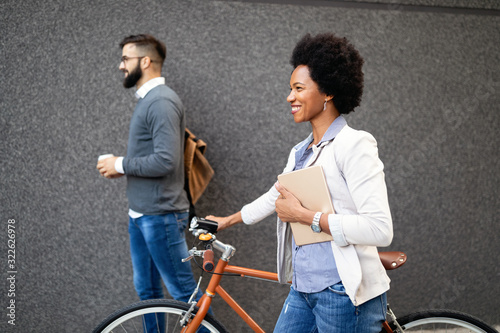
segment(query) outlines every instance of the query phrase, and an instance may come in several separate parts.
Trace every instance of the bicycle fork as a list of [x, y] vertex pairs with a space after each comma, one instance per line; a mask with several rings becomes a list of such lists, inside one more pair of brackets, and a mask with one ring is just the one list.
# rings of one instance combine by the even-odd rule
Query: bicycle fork
[[[222, 275], [227, 264], [227, 262], [220, 259], [218, 264], [207, 288], [205, 292], [198, 302], [195, 301], [194, 298], [195, 297], [202, 279], [201, 275], [196, 289], [193, 293], [190, 299], [191, 307], [184, 315], [180, 321], [180, 324], [185, 328], [181, 331], [184, 333], [194, 333], [200, 325], [208, 311], [211, 305], [213, 297], [215, 296], [215, 291], [220, 282]], [[196, 306], [198, 306], [198, 310], [193, 317], [193, 312]]]
[[191, 305], [189, 309], [183, 316], [180, 320], [180, 325], [184, 328], [191, 318], [192, 313], [197, 303], [194, 299], [197, 294], [202, 280], [202, 276], [200, 276], [196, 287], [188, 302], [188, 304], [192, 304]]
[[392, 310], [389, 306], [389, 304], [387, 304], [387, 313], [391, 318], [392, 321], [396, 327], [396, 331], [392, 330], [387, 321], [386, 320], [383, 324], [383, 326], [387, 333], [396, 333], [394, 332], [400, 333], [404, 333], [404, 331], [403, 329], [398, 322], [396, 316]]

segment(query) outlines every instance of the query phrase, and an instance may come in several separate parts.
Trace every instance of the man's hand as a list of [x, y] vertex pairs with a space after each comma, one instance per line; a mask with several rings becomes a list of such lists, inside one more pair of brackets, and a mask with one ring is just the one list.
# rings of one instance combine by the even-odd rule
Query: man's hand
[[114, 156], [99, 161], [98, 160], [97, 167], [96, 167], [102, 176], [109, 179], [119, 178], [120, 177], [124, 175], [116, 171], [115, 166], [115, 162], [118, 157]]

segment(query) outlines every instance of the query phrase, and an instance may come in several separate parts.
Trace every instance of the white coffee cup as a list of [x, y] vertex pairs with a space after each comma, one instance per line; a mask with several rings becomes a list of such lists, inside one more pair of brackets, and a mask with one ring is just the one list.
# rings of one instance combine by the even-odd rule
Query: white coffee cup
[[98, 161], [109, 158], [115, 156], [112, 154], [102, 154], [104, 155], [100, 155], [98, 158]]

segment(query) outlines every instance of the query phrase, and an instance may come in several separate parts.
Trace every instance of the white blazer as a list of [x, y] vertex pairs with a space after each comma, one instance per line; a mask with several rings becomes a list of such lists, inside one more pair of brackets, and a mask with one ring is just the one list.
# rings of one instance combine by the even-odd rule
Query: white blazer
[[[331, 244], [339, 275], [353, 304], [357, 306], [387, 291], [390, 280], [379, 258], [377, 246], [387, 246], [391, 243], [393, 235], [392, 220], [387, 195], [383, 166], [379, 158], [376, 140], [367, 132], [355, 130], [346, 125], [337, 135], [333, 141], [325, 142], [319, 147], [313, 146], [313, 154], [308, 163], [322, 165], [333, 202], [335, 213], [328, 216], [329, 227], [333, 237]], [[291, 230], [288, 223], [283, 223], [278, 217], [277, 222], [277, 265], [278, 278], [282, 284], [292, 280], [292, 253]], [[275, 211], [275, 202], [279, 194], [273, 185], [270, 190], [254, 201], [242, 208], [242, 217], [245, 224], [257, 223]], [[295, 155], [300, 143], [291, 150], [284, 173], [292, 171], [295, 165]], [[307, 140], [312, 140], [312, 135]]]

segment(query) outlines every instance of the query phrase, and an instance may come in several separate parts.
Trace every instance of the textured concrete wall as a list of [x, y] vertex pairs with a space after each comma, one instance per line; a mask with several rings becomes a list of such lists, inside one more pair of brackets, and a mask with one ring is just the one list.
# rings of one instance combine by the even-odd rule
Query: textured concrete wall
[[[110, 181], [100, 178], [95, 168], [97, 155], [104, 153], [125, 154], [129, 120], [135, 103], [132, 90], [123, 89], [118, 64], [121, 53], [117, 44], [125, 35], [148, 32], [165, 41], [169, 52], [164, 71], [169, 85], [178, 92], [188, 109], [188, 126], [209, 144], [207, 155], [217, 174], [197, 208], [200, 214], [230, 214], [268, 189], [285, 164], [289, 149], [310, 132], [309, 124], [294, 125], [286, 100], [290, 71], [288, 60], [294, 45], [305, 32], [332, 31], [353, 41], [365, 59], [365, 93], [361, 107], [347, 119], [352, 127], [369, 131], [378, 139], [381, 158], [384, 162], [396, 237], [389, 250], [403, 250], [410, 256], [406, 266], [390, 274], [393, 281], [389, 300], [398, 314], [431, 307], [443, 307], [468, 312], [495, 324], [500, 324], [499, 265], [499, 160], [500, 19], [494, 2], [472, 2], [477, 9], [464, 9], [464, 1], [447, 1], [447, 12], [433, 7], [438, 1], [412, 2], [420, 7], [408, 7], [409, 1], [364, 4], [316, 1], [300, 6], [297, 1], [231, 1], [189, 0], [148, 1], [2, 0], [0, 4], [0, 219], [1, 265], [0, 332], [88, 332], [108, 313], [137, 299], [132, 285], [127, 228], [127, 204], [124, 179]], [[275, 229], [274, 216], [253, 227], [239, 226], [219, 234], [220, 239], [233, 244], [239, 249], [233, 263], [275, 271]], [[226, 287], [267, 331], [271, 331], [289, 287], [228, 277]], [[225, 304], [216, 299], [215, 312], [232, 332], [244, 332], [244, 325]], [[15, 280], [9, 281], [8, 252], [8, 222], [15, 226]], [[15, 300], [15, 327], [7, 323], [10, 300]], [[14, 281], [15, 296], [7, 294]]]

